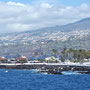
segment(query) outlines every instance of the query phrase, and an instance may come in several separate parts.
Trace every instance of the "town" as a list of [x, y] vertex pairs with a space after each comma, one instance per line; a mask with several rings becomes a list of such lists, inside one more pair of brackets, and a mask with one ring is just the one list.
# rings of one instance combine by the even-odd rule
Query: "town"
[[65, 64], [66, 65], [81, 65], [79, 64], [84, 65], [90, 65], [90, 58], [81, 60], [71, 60], [67, 59], [63, 60], [61, 58], [61, 60], [58, 58], [53, 57], [55, 56], [48, 57], [44, 59], [40, 59], [42, 60], [38, 59], [32, 60], [24, 56], [18, 56], [20, 57], [8, 59], [4, 57], [0, 57], [0, 65], [7, 65], [11, 64], [12, 65], [17, 65], [15, 64], [19, 65], [18, 64], [24, 65], [22, 64], [49, 64], [53, 65], [54, 64], [61, 65]]
[[57, 32], [53, 31], [55, 32], [51, 31], [47, 32], [40, 32], [40, 34], [36, 33], [38, 32], [34, 33], [36, 32], [31, 32], [19, 33], [18, 35], [13, 33], [11, 34], [4, 35], [0, 35], [0, 46], [5, 45], [5, 46], [12, 45], [17, 45], [18, 43], [21, 44], [26, 44], [24, 45], [31, 43], [33, 43], [31, 44], [38, 42], [36, 41], [47, 40], [45, 41], [51, 40], [55, 41], [56, 40], [62, 41], [66, 41], [70, 39], [70, 40], [74, 39], [73, 40], [77, 39], [75, 40], [80, 39], [81, 39], [88, 36], [89, 34], [90, 36], [90, 29], [86, 29], [88, 30], [79, 30], [81, 31], [77, 30], [72, 31], [68, 32], [55, 31]]

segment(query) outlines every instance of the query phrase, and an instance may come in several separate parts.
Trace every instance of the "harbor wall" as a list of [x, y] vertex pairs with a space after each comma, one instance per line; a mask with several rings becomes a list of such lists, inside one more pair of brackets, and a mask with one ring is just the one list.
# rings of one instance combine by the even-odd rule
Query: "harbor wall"
[[42, 64], [28, 65], [20, 64], [22, 65], [0, 65], [0, 69], [36, 69], [47, 70], [54, 69], [55, 70], [66, 71], [70, 70], [75, 71], [90, 71], [90, 66], [78, 65], [50, 65]]

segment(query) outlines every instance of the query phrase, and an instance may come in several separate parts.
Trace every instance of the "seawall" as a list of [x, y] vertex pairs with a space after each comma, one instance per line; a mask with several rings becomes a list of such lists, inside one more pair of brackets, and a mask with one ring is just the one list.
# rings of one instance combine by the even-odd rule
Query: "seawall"
[[21, 64], [17, 65], [13, 64], [14, 65], [10, 64], [6, 64], [2, 65], [1, 63], [0, 68], [1, 69], [34, 69], [47, 70], [53, 70], [66, 71], [72, 70], [73, 71], [90, 71], [90, 65], [68, 65], [64, 64], [66, 65], [62, 64], [64, 65], [58, 64]]

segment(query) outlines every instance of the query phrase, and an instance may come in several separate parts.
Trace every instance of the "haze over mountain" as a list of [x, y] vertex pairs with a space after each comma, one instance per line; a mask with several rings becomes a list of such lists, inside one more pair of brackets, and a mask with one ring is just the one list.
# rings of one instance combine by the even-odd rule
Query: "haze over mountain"
[[[90, 29], [90, 17], [86, 18], [85, 18], [76, 22], [71, 23], [64, 25], [59, 25], [59, 24], [55, 26], [42, 28], [34, 30], [29, 30], [22, 32], [14, 32], [14, 33], [15, 34], [28, 33], [33, 33], [33, 36], [35, 34], [36, 35], [41, 33], [50, 32], [55, 32], [59, 31], [64, 32], [68, 32], [78, 30], [78, 31], [81, 30], [86, 30]], [[0, 34], [4, 35], [8, 35], [9, 33], [1, 33]], [[13, 34], [13, 33], [11, 33], [9, 34]]]
[[26, 32], [40, 32], [38, 33], [43, 32], [51, 32], [49, 31], [54, 32], [59, 31], [66, 32], [78, 30], [86, 30], [90, 29], [90, 17], [86, 18], [85, 18], [79, 21], [72, 23], [64, 25], [58, 25], [56, 26], [43, 28], [35, 30], [25, 31]]

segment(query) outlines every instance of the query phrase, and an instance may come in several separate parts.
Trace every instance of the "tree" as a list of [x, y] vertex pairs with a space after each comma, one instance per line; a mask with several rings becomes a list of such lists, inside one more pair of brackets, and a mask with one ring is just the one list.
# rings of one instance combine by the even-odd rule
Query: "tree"
[[67, 59], [68, 53], [67, 52], [67, 48], [63, 48], [63, 52], [62, 50], [61, 55], [62, 53], [61, 58], [62, 56], [65, 62], [65, 59]]
[[59, 55], [58, 51], [55, 49], [52, 50], [52, 51], [56, 56]]
[[35, 52], [36, 57], [38, 54], [38, 52]]
[[33, 54], [37, 57], [38, 56], [38, 52], [36, 52]]
[[65, 60], [61, 55], [61, 62], [65, 62]]

